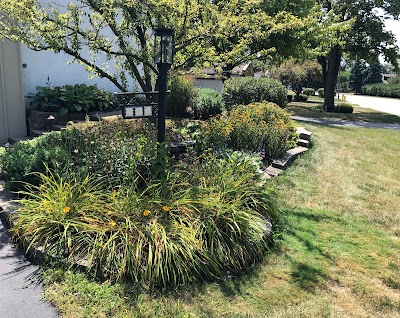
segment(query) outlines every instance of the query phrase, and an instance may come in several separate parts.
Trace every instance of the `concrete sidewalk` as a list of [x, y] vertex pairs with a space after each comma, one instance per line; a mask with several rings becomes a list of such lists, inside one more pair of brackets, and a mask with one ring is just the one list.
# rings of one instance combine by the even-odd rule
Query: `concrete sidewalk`
[[[0, 318], [54, 318], [59, 317], [54, 307], [43, 301], [42, 296], [43, 291], [42, 287], [35, 278], [35, 274], [38, 270], [38, 267], [31, 264], [17, 248], [12, 244], [10, 236], [3, 224], [0, 221]], [[0, 207], [4, 207], [8, 204], [7, 200], [11, 197], [2, 189], [2, 185], [0, 182]]]
[[347, 127], [366, 128], [385, 129], [400, 130], [400, 125], [398, 124], [377, 123], [363, 122], [352, 121], [344, 120], [336, 120], [322, 119], [307, 117], [295, 116], [290, 117], [294, 120], [299, 121], [314, 123], [323, 125], [327, 125], [339, 127]]
[[390, 98], [380, 97], [361, 95], [357, 95], [344, 93], [340, 95], [346, 95], [346, 101], [351, 103], [356, 104], [364, 108], [369, 108], [383, 112], [395, 115], [400, 116], [400, 99], [396, 98]]

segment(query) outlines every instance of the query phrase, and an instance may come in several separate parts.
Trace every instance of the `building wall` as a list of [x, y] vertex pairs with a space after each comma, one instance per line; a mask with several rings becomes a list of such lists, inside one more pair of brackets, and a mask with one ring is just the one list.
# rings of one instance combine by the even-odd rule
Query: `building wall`
[[23, 96], [23, 87], [21, 75], [20, 53], [20, 45], [6, 40], [4, 41], [0, 41], [0, 142], [5, 143], [9, 137], [20, 137], [26, 135], [26, 127], [25, 108]]
[[[25, 85], [24, 90], [25, 95], [36, 92], [36, 86], [47, 86], [49, 82], [52, 87], [59, 86], [79, 84], [96, 85], [101, 88], [111, 92], [120, 91], [117, 87], [107, 79], [97, 77], [89, 78], [89, 73], [85, 70], [85, 66], [75, 63], [71, 63], [73, 58], [64, 53], [55, 53], [51, 51], [45, 51], [37, 52], [29, 49], [23, 45], [21, 50], [22, 52], [22, 64], [24, 65], [23, 72]], [[104, 58], [104, 63], [106, 62]]]

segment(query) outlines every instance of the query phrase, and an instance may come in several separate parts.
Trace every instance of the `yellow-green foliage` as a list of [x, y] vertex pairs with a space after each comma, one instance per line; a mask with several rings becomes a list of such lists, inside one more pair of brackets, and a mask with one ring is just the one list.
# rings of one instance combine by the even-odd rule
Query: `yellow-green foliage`
[[287, 149], [293, 145], [294, 130], [289, 114], [285, 111], [279, 108], [276, 104], [270, 103], [254, 103], [247, 105], [241, 105], [235, 108], [228, 114], [220, 116], [202, 124], [198, 137], [198, 147], [201, 149], [213, 148], [211, 149], [222, 149], [229, 148], [235, 150], [254, 152], [265, 151], [266, 158], [277, 157], [283, 154]]
[[69, 263], [86, 264], [89, 273], [104, 279], [119, 280], [127, 279], [146, 288], [167, 288], [202, 279], [224, 278], [228, 272], [242, 272], [262, 258], [268, 246], [271, 223], [278, 218], [271, 190], [259, 187], [260, 177], [252, 157], [234, 154], [220, 158], [207, 154], [191, 163], [177, 167], [162, 181], [152, 183], [140, 189], [131, 183], [113, 192], [104, 191], [98, 179], [85, 178], [81, 180], [74, 177], [62, 178], [55, 174], [41, 175], [42, 181], [40, 186], [28, 186], [18, 210], [13, 216], [14, 226], [12, 230], [15, 238], [22, 239], [30, 245], [41, 247], [51, 255]]

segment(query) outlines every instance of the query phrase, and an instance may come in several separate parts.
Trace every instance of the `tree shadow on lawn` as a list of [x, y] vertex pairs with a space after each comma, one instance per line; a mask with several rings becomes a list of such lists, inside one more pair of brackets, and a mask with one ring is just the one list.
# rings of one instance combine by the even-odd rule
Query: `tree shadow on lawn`
[[249, 272], [236, 277], [231, 277], [223, 281], [219, 281], [216, 283], [223, 294], [227, 297], [244, 296], [248, 296], [247, 291], [249, 287], [259, 285], [261, 279], [268, 279], [268, 275], [271, 275], [271, 279], [274, 279], [273, 274], [265, 275], [265, 271], [271, 272], [283, 270], [281, 267], [271, 263], [270, 259], [274, 258], [273, 254], [285, 262], [285, 266], [284, 271], [290, 273], [290, 278], [289, 283], [293, 283], [305, 291], [315, 293], [317, 288], [325, 286], [327, 282], [333, 280], [328, 274], [327, 266], [334, 265], [335, 261], [335, 257], [330, 254], [328, 250], [324, 249], [319, 239], [319, 235], [318, 224], [326, 222], [341, 222], [340, 218], [330, 214], [325, 211], [299, 210], [287, 210], [282, 213], [288, 217], [279, 225], [279, 229], [275, 234], [277, 241], [270, 252], [267, 253], [263, 262], [255, 265]]

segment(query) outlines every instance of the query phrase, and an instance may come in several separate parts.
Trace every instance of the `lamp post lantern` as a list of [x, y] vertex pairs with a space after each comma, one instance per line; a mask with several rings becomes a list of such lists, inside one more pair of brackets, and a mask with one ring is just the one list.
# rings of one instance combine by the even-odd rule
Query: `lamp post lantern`
[[174, 30], [166, 28], [156, 28], [155, 31], [155, 43], [154, 47], [155, 51], [154, 57], [155, 55], [154, 62], [158, 65], [159, 75], [158, 82], [159, 86], [158, 115], [158, 128], [157, 141], [162, 144], [165, 140], [165, 130], [166, 108], [167, 80], [167, 73], [171, 66], [173, 62], [174, 48]]

